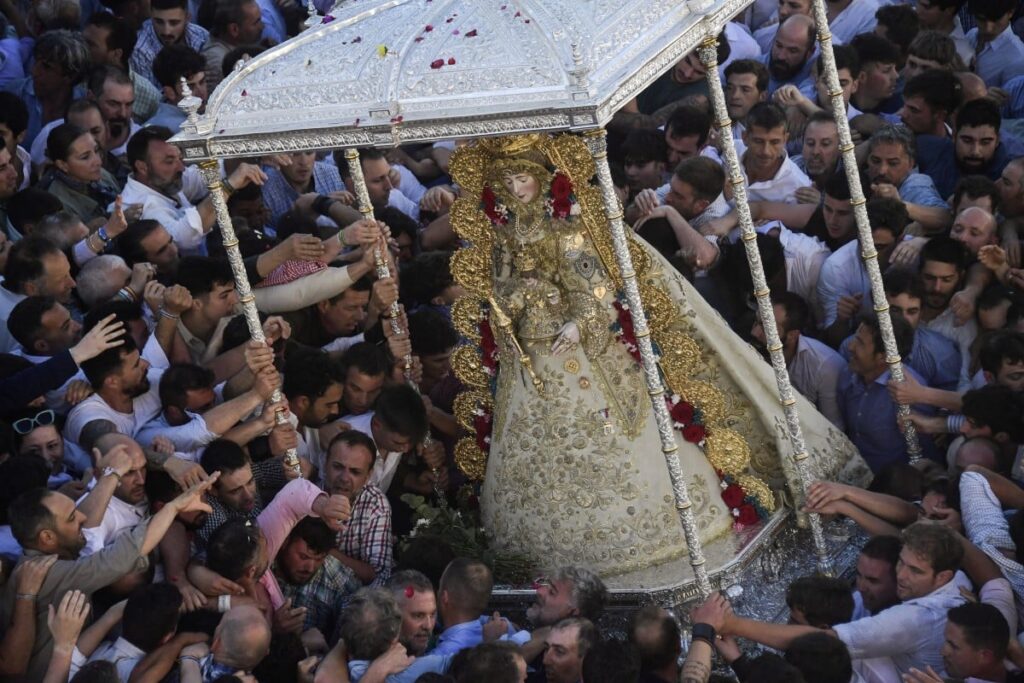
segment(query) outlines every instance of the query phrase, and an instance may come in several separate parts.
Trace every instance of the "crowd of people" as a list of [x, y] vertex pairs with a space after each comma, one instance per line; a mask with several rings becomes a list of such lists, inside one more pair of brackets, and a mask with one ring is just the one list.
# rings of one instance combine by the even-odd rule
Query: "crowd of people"
[[[653, 606], [634, 613], [624, 637], [601, 628], [607, 589], [588, 567], [552, 567], [535, 583], [536, 601], [519, 626], [490, 609], [493, 569], [442, 544], [414, 542], [415, 516], [403, 494], [451, 498], [468, 484], [453, 463], [453, 445], [463, 433], [452, 408], [461, 387], [450, 362], [460, 340], [450, 310], [462, 291], [450, 272], [451, 255], [460, 245], [447, 214], [461, 191], [447, 174], [455, 141], [360, 152], [360, 162], [376, 219], [363, 219], [344, 154], [312, 151], [222, 162], [222, 184], [267, 342], [252, 342], [207, 184], [170, 141], [187, 116], [176, 106], [188, 92], [202, 102], [237, 64], [301, 31], [306, 8], [289, 0], [0, 0], [0, 559], [0, 679], [94, 682], [362, 681], [615, 683], [709, 681], [718, 662], [750, 682], [872, 683], [1017, 680], [1024, 665], [1024, 449], [1024, 248], [1024, 15], [1015, 0], [826, 1], [845, 113], [833, 109], [810, 0], [759, 0], [721, 32], [717, 54], [732, 131], [716, 128], [702, 62], [690, 53], [618, 113], [608, 127], [613, 181], [628, 222], [695, 286], [738, 334], [765, 351], [722, 139], [730, 135], [737, 151], [791, 382], [857, 447], [875, 476], [868, 490], [819, 481], [807, 492], [805, 511], [853, 519], [870, 536], [857, 561], [855, 583], [817, 575], [796, 580], [786, 590], [791, 624], [767, 624], [740, 617], [719, 593], [693, 609], [686, 639], [675, 615]], [[835, 117], [850, 122], [872, 241], [859, 237]], [[892, 382], [877, 313], [890, 315], [906, 379]], [[924, 458], [912, 465], [897, 405], [908, 404]], [[873, 301], [864, 256], [876, 252], [888, 301]], [[755, 657], [754, 643], [776, 650]]]

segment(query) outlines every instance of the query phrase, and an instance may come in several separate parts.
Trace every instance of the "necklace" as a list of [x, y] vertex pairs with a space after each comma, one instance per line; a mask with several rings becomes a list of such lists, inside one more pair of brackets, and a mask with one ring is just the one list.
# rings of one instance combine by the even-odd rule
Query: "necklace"
[[520, 214], [514, 214], [513, 230], [517, 237], [524, 239], [530, 237], [535, 234], [540, 227], [546, 215], [542, 211], [537, 218], [524, 227], [521, 222]]

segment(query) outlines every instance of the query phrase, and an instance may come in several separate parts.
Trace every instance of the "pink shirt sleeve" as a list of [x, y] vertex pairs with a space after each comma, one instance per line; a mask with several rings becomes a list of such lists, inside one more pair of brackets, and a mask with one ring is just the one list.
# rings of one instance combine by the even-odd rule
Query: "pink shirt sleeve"
[[296, 524], [305, 516], [315, 516], [312, 511], [312, 505], [317, 497], [324, 494], [315, 484], [305, 479], [296, 479], [286, 484], [259, 516], [258, 523], [266, 540], [269, 558], [273, 559]]

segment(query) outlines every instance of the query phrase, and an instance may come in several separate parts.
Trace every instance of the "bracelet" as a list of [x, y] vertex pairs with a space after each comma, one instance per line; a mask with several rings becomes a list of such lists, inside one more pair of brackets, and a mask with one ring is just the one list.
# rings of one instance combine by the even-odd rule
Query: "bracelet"
[[163, 318], [175, 320], [179, 320], [181, 315], [171, 313], [162, 307], [158, 311], [159, 316]]
[[101, 226], [95, 234], [101, 239], [105, 246], [107, 243], [108, 245], [111, 240], [105, 228], [105, 226]]
[[325, 195], [319, 195], [312, 201], [312, 209], [318, 214], [325, 217], [329, 212], [330, 208], [339, 200], [337, 200]]
[[231, 608], [231, 595], [220, 595], [218, 598], [218, 611], [222, 613], [228, 612]]
[[182, 655], [178, 657], [178, 662], [190, 661], [195, 662], [197, 665], [201, 665], [201, 659], [193, 655]]
[[228, 178], [225, 177], [222, 181], [222, 187], [224, 191], [226, 198], [228, 198], [236, 192], [236, 188], [232, 186]]
[[16, 593], [16, 600], [28, 600], [35, 601], [37, 597], [37, 594], [25, 593]]
[[124, 300], [134, 304], [138, 300], [138, 296], [130, 286], [126, 286], [117, 291], [117, 295]]

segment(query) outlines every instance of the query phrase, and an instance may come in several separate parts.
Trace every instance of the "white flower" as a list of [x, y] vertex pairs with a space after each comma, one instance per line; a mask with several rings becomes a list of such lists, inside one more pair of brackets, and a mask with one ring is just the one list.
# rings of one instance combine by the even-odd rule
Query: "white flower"
[[740, 516], [740, 512], [738, 508], [733, 508], [731, 511], [733, 516], [737, 518]]
[[570, 215], [576, 216], [581, 214], [581, 208], [579, 204], [575, 202], [571, 204]]

